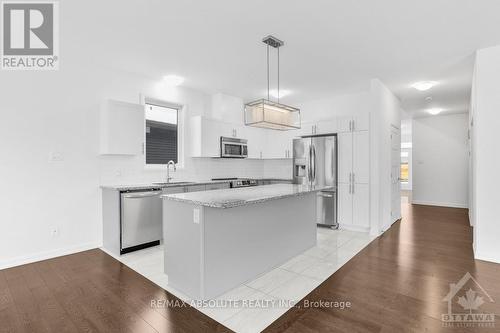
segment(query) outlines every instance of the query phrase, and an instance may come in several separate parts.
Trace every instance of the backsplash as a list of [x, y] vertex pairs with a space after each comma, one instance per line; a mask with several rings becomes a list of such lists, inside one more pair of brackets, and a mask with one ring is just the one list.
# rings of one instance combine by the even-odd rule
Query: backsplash
[[[288, 159], [265, 160], [253, 159], [230, 159], [208, 158], [187, 158], [183, 168], [179, 168], [174, 173], [172, 169], [170, 174], [174, 181], [194, 180], [193, 181], [209, 180], [213, 178], [242, 177], [255, 178], [291, 178], [292, 172], [292, 162]], [[136, 184], [162, 181], [166, 180], [166, 168], [144, 167], [143, 156], [100, 156], [100, 183], [104, 185], [129, 184]]]

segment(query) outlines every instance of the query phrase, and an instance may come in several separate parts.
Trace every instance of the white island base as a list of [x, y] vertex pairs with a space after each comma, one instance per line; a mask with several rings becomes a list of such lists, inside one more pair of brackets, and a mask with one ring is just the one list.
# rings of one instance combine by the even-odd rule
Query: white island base
[[[291, 258], [314, 246], [316, 242], [316, 191], [312, 190], [293, 196], [238, 205], [228, 208], [211, 207], [195, 201], [189, 202], [189, 194], [184, 194], [181, 200], [172, 200], [172, 197], [183, 195], [172, 195], [163, 199], [163, 230], [165, 254], [165, 272], [168, 276], [169, 285], [184, 293], [192, 299], [212, 299], [284, 263]], [[222, 191], [242, 191], [246, 189], [235, 189]], [[219, 191], [210, 191], [215, 194]]]

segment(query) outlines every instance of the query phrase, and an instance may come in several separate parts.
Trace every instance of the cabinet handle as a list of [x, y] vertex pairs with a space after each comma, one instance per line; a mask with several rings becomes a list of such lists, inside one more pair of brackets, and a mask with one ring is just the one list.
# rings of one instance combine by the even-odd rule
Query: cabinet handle
[[355, 181], [355, 173], [352, 173], [352, 182], [354, 185]]
[[352, 131], [355, 131], [355, 120], [352, 120]]

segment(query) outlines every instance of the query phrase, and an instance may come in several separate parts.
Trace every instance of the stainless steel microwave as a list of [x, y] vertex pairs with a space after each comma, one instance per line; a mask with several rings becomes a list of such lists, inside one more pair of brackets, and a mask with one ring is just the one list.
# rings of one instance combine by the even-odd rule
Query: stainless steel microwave
[[242, 139], [227, 137], [220, 137], [220, 157], [225, 158], [248, 158], [247, 139]]

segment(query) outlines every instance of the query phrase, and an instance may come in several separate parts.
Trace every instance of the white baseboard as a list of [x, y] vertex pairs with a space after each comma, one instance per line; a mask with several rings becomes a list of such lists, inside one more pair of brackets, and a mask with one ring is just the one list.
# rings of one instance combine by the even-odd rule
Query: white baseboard
[[475, 252], [474, 255], [475, 259], [480, 260], [496, 263], [500, 264], [500, 254], [498, 253], [493, 254], [489, 253]]
[[59, 249], [46, 251], [31, 255], [25, 256], [16, 257], [11, 259], [5, 260], [0, 261], [0, 269], [4, 269], [17, 266], [58, 257], [92, 249], [99, 248], [102, 244], [95, 242], [86, 243], [75, 246]]
[[353, 225], [341, 224], [339, 226], [340, 231], [341, 230], [353, 231], [360, 232], [369, 232], [371, 228], [367, 227]]
[[468, 208], [468, 205], [466, 204], [455, 203], [443, 202], [425, 201], [417, 200], [413, 200], [412, 199], [411, 204], [422, 205], [438, 206], [442, 207], [459, 208]]

